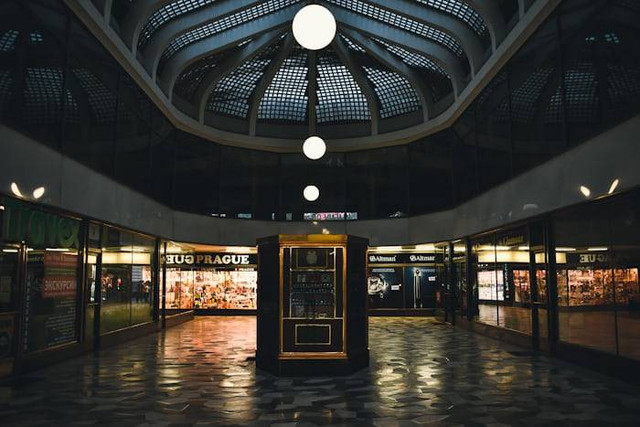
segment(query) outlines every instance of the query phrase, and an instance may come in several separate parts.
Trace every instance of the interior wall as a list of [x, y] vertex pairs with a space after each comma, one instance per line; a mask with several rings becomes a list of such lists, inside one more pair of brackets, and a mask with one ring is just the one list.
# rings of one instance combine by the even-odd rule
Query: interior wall
[[[408, 218], [344, 222], [277, 222], [215, 218], [175, 211], [96, 172], [5, 126], [0, 127], [0, 192], [11, 196], [11, 183], [15, 182], [27, 199], [36, 187], [44, 186], [46, 190], [41, 203], [146, 233], [180, 241], [233, 245], [254, 245], [257, 238], [275, 234], [303, 234], [328, 232], [336, 234], [350, 234], [369, 238], [372, 245], [393, 245], [440, 241], [463, 237], [606, 195], [613, 181], [619, 179], [616, 194], [640, 185], [640, 170], [636, 160], [640, 158], [640, 145], [636, 142], [640, 131], [640, 116], [635, 117], [552, 160], [451, 210]], [[580, 191], [582, 185], [592, 190], [588, 199]]]

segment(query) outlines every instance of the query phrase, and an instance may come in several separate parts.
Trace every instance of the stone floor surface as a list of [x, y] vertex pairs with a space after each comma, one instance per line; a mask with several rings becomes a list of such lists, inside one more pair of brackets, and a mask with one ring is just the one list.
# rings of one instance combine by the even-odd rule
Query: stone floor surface
[[423, 318], [370, 318], [371, 367], [352, 376], [339, 378], [278, 378], [256, 371], [253, 359], [255, 344], [255, 317], [209, 317], [200, 318], [160, 334], [152, 335], [106, 350], [68, 361], [0, 384], [0, 426], [102, 425], [121, 426], [167, 425], [346, 425], [369, 426], [465, 425], [469, 426], [534, 425], [640, 425], [640, 388], [575, 366]]

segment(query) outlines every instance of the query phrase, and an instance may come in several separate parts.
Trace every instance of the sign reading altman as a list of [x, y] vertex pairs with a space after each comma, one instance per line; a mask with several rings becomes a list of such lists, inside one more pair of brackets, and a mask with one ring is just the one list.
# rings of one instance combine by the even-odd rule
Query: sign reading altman
[[409, 253], [387, 254], [369, 253], [368, 258], [369, 264], [414, 264], [437, 263], [443, 263], [443, 255], [439, 253]]
[[257, 264], [257, 256], [254, 254], [240, 254], [218, 253], [213, 253], [209, 254], [170, 254], [162, 257], [162, 261], [168, 265], [190, 265], [188, 266], [199, 265], [228, 266], [234, 266], [253, 265]]

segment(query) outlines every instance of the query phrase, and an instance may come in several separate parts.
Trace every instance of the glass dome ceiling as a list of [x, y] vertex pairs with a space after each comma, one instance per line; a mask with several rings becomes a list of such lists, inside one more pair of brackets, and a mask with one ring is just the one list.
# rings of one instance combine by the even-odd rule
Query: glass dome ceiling
[[[113, 0], [110, 16], [110, 24], [144, 70], [175, 108], [201, 125], [258, 141], [263, 137], [291, 140], [292, 148], [298, 148], [300, 140], [312, 132], [330, 139], [360, 139], [413, 128], [427, 123], [448, 109], [505, 37], [507, 24], [516, 10], [506, 4], [514, 1], [450, 0], [335, 0], [313, 1], [291, 0]], [[321, 4], [332, 12], [337, 22], [337, 35], [327, 48], [310, 52], [297, 44], [291, 30], [292, 19], [300, 9], [310, 3]]]

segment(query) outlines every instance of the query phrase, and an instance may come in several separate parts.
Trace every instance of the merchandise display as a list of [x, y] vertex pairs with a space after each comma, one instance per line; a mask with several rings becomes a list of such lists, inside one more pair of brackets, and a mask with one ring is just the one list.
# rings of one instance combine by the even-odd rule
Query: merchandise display
[[504, 278], [502, 270], [481, 270], [477, 272], [478, 288], [478, 297], [480, 301], [505, 301], [504, 290]]
[[[613, 270], [614, 277], [612, 281], [612, 269], [583, 267], [576, 269], [562, 270], [558, 271], [559, 304], [566, 306], [587, 306], [610, 305], [614, 303], [622, 305], [628, 305], [632, 297], [640, 292], [638, 278], [638, 268], [617, 269]], [[613, 285], [615, 280], [615, 296]]]
[[515, 270], [515, 268], [512, 272], [513, 276], [513, 281], [515, 294], [514, 295], [516, 303], [529, 304], [531, 300], [529, 270]]
[[167, 256], [166, 281], [167, 286], [166, 303], [167, 308], [184, 310], [199, 309], [230, 310], [256, 310], [257, 271], [254, 266], [256, 262], [254, 255], [216, 254], [188, 254], [190, 255]]

